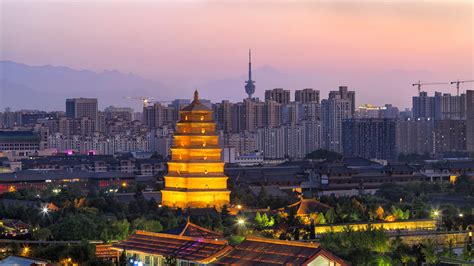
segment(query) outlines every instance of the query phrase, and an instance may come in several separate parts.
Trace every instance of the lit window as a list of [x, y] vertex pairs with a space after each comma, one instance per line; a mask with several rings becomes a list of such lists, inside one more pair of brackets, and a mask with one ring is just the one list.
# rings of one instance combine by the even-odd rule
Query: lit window
[[188, 116], [186, 114], [185, 118], [186, 122], [188, 120]]

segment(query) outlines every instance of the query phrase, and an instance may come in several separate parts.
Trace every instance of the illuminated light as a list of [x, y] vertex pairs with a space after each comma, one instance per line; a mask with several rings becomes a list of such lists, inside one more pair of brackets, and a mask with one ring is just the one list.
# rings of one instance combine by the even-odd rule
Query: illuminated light
[[433, 216], [436, 217], [437, 217], [441, 214], [440, 213], [438, 210], [434, 210], [433, 212]]
[[181, 146], [184, 147], [184, 141], [181, 141]]
[[182, 158], [182, 154], [180, 152], [179, 157], [180, 161]]
[[15, 186], [11, 185], [9, 188], [9, 192], [15, 192], [16, 190]]
[[203, 142], [202, 146], [205, 147], [206, 147], [206, 142]]
[[203, 158], [204, 160], [208, 160], [206, 159], [208, 158], [206, 154]]
[[463, 215], [462, 213], [461, 213], [459, 213], [459, 217], [461, 217], [462, 219]]
[[468, 233], [469, 237], [472, 237], [472, 231], [471, 231]]
[[457, 180], [457, 176], [453, 175], [451, 175], [450, 178], [450, 182], [451, 184], [455, 184], [456, 180]]
[[207, 131], [203, 128], [201, 130], [202, 135], [203, 134]]
[[43, 206], [41, 209], [41, 212], [43, 215], [48, 213], [49, 211], [48, 207], [47, 206]]
[[186, 122], [188, 120], [188, 116], [186, 114], [185, 118]]
[[127, 186], [127, 183], [126, 182], [122, 182], [121, 186], [124, 188], [128, 187]]
[[204, 120], [204, 116], [202, 115], [201, 114], [200, 120], [203, 121]]
[[158, 207], [161, 208], [162, 208], [162, 204], [159, 204]]
[[241, 210], [242, 208], [243, 207], [239, 204], [238, 206], [237, 204], [237, 209]]
[[181, 173], [180, 169], [178, 169], [176, 170], [177, 174], [180, 174]]
[[241, 218], [240, 217], [237, 221], [238, 224], [240, 225], [244, 225], [245, 224], [245, 220]]
[[31, 250], [30, 249], [28, 246], [25, 246], [22, 250], [21, 255], [24, 256], [28, 256]]
[[206, 168], [204, 171], [204, 175], [205, 173], [207, 176], [208, 172]]
[[218, 241], [217, 237], [216, 239], [215, 237], [215, 241]]

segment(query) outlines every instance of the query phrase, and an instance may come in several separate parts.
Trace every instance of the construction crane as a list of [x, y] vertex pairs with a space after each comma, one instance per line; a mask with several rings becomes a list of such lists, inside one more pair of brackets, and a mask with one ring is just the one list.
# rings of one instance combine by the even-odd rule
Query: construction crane
[[421, 86], [428, 85], [435, 85], [448, 84], [450, 83], [421, 83], [421, 81], [417, 81], [419, 82], [417, 83], [412, 84], [412, 86], [417, 86], [418, 90], [418, 95], [420, 94], [421, 90]]
[[457, 94], [458, 97], [459, 95], [460, 85], [461, 83], [474, 82], [474, 80], [462, 80], [464, 81], [456, 80], [458, 81], [453, 81], [449, 83], [452, 84], [456, 84]]
[[133, 97], [127, 96], [122, 98], [126, 99], [137, 100], [138, 100], [142, 101], [143, 105], [143, 107], [147, 107], [149, 103], [151, 103], [154, 98], [152, 97]]

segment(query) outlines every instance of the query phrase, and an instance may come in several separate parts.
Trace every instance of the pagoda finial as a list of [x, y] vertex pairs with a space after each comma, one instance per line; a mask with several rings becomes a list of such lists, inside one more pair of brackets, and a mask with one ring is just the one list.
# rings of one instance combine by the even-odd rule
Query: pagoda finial
[[197, 88], [194, 93], [194, 101], [197, 103], [199, 103], [199, 94], [197, 90]]

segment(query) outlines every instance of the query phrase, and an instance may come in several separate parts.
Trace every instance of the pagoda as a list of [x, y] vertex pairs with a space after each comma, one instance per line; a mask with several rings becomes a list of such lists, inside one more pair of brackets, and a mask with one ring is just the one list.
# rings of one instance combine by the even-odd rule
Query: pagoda
[[227, 188], [227, 181], [228, 177], [224, 175], [224, 163], [221, 159], [221, 149], [218, 142], [218, 136], [215, 132], [215, 123], [212, 116], [212, 110], [200, 102], [197, 89], [194, 94], [194, 99], [191, 104], [185, 107], [180, 111], [179, 120], [176, 125], [173, 144], [171, 148], [171, 159], [168, 163], [168, 173], [165, 177], [165, 187], [162, 191], [162, 204], [166, 206], [177, 208], [207, 208], [214, 207], [219, 209], [224, 205], [230, 203], [230, 192]]

